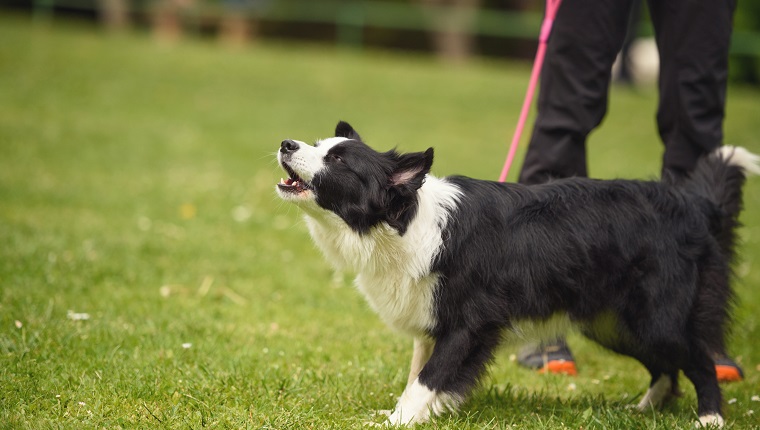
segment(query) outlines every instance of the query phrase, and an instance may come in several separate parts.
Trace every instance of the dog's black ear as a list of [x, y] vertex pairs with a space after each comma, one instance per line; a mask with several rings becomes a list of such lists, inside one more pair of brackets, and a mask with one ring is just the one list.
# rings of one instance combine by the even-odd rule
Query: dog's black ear
[[349, 123], [340, 120], [336, 127], [335, 132], [335, 137], [344, 137], [349, 139], [361, 141], [361, 137], [353, 128]]
[[395, 157], [395, 166], [389, 178], [388, 191], [388, 201], [386, 207], [386, 221], [392, 227], [398, 230], [401, 235], [405, 233], [416, 212], [418, 205], [416, 194], [417, 190], [423, 185], [425, 178], [432, 165], [434, 152], [432, 147], [424, 152], [412, 153], [400, 155], [391, 150], [390, 154]]
[[394, 188], [402, 195], [411, 195], [424, 184], [425, 175], [430, 171], [433, 162], [434, 154], [433, 148], [429, 148], [424, 152], [411, 153], [400, 155], [395, 168], [389, 179], [390, 186]]

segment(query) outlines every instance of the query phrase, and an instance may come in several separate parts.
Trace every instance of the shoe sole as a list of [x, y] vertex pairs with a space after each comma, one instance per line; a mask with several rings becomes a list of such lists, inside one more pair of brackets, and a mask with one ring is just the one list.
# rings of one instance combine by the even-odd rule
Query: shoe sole
[[[577, 368], [574, 361], [556, 360], [554, 361], [550, 361], [542, 368], [538, 370], [538, 373], [543, 374], [547, 373], [556, 374], [563, 374], [573, 376], [577, 376]], [[717, 365], [715, 366], [717, 378], [719, 382], [735, 382], [742, 381], [743, 377], [738, 369], [729, 365]]]
[[559, 360], [554, 360], [546, 363], [546, 365], [537, 372], [542, 374], [546, 373], [557, 374], [563, 374], [573, 376], [577, 376], [577, 369], [575, 364], [573, 361]]
[[742, 381], [743, 377], [740, 371], [736, 367], [728, 365], [715, 365], [716, 375], [719, 382], [735, 382]]

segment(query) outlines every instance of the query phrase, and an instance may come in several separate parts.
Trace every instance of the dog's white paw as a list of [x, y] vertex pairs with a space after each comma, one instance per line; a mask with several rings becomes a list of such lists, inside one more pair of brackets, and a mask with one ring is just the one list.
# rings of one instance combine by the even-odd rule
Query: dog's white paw
[[382, 422], [368, 421], [364, 421], [363, 424], [364, 426], [373, 427], [383, 427], [389, 425], [388, 418], [392, 414], [392, 410], [376, 410], [371, 414], [373, 418], [380, 417], [384, 418]]
[[430, 414], [429, 409], [420, 410], [415, 413], [404, 413], [403, 408], [397, 408], [388, 418], [389, 424], [393, 426], [405, 426], [414, 424], [427, 422], [430, 418]]
[[373, 417], [385, 417], [385, 419], [380, 422], [368, 421], [363, 422], [364, 426], [375, 427], [398, 427], [427, 422], [429, 420], [430, 416], [429, 412], [424, 414], [416, 413], [403, 413], [401, 409], [398, 408], [392, 411], [390, 410], [378, 410], [373, 413]]
[[698, 429], [707, 428], [722, 428], [724, 425], [724, 421], [721, 415], [717, 414], [709, 414], [711, 415], [706, 415], [699, 417], [699, 421], [695, 424]]

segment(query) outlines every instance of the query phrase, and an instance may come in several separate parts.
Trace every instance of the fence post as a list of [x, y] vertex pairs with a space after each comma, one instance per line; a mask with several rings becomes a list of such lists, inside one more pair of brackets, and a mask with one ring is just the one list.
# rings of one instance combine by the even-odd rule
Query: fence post
[[99, 15], [102, 23], [109, 31], [121, 31], [125, 29], [129, 26], [129, 0], [98, 0]]
[[363, 2], [349, 3], [340, 9], [336, 18], [336, 30], [338, 44], [360, 49], [363, 43], [364, 17], [365, 12]]
[[35, 0], [33, 4], [33, 21], [39, 21], [46, 22], [50, 20], [52, 16], [53, 12], [54, 4], [54, 0]]
[[481, 0], [420, 0], [433, 24], [434, 31], [433, 39], [437, 54], [445, 60], [455, 63], [464, 61], [472, 55], [474, 40], [473, 28]]

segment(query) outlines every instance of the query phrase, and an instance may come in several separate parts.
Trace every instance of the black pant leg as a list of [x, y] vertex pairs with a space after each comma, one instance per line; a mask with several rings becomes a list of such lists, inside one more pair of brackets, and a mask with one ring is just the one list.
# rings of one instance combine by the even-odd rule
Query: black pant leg
[[650, 0], [649, 5], [660, 55], [660, 71], [659, 84], [660, 98], [657, 116], [658, 130], [665, 147], [663, 158], [663, 169], [681, 173], [692, 171], [699, 157], [722, 144], [728, 69], [728, 56], [735, 0]]
[[564, 0], [558, 12], [548, 44], [546, 56], [541, 75], [540, 90], [537, 106], [538, 114], [519, 179], [520, 183], [541, 183], [552, 177], [587, 176], [586, 151], [585, 144], [587, 136], [602, 120], [606, 112], [612, 65], [624, 41], [632, 0]]

